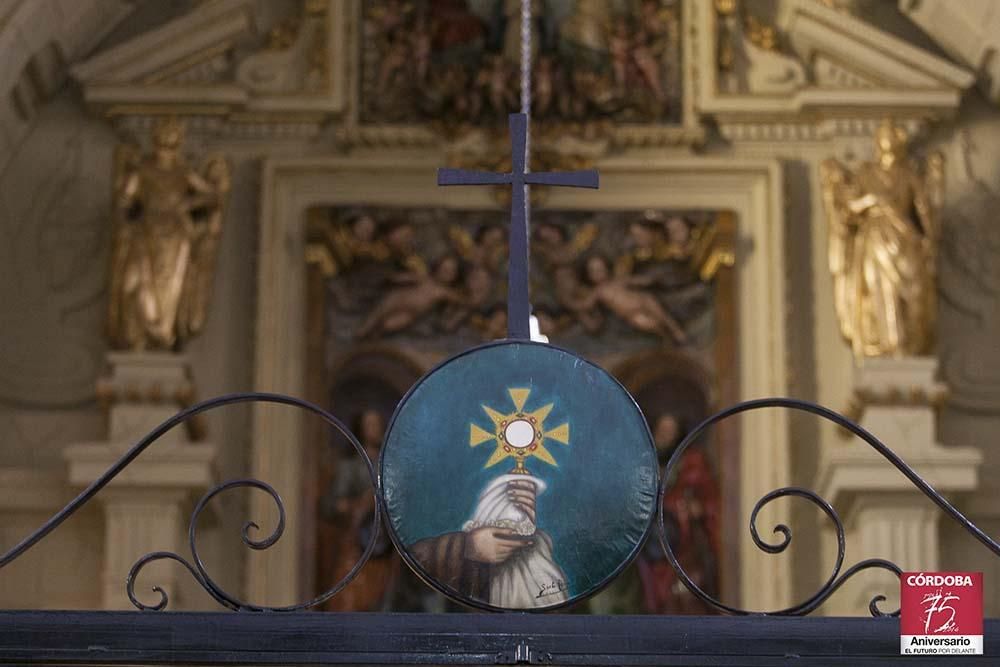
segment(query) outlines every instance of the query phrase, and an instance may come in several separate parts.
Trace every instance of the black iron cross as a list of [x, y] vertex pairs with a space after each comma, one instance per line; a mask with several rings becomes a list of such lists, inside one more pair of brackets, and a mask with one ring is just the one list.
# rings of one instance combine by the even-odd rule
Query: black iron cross
[[530, 339], [529, 260], [529, 239], [528, 224], [530, 216], [530, 200], [528, 196], [528, 186], [532, 184], [539, 185], [582, 187], [595, 189], [599, 187], [599, 176], [596, 170], [564, 172], [530, 172], [526, 163], [528, 119], [525, 113], [514, 113], [509, 116], [512, 151], [512, 170], [508, 173], [501, 173], [442, 168], [438, 172], [438, 185], [495, 185], [508, 184], [512, 186], [511, 210], [510, 218], [507, 305], [508, 339]]

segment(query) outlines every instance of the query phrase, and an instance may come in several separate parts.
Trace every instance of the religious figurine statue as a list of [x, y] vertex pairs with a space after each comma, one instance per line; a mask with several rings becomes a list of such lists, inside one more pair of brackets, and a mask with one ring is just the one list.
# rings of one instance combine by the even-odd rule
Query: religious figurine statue
[[[534, 231], [534, 250], [542, 260], [551, 277], [551, 283], [557, 303], [575, 318], [588, 333], [596, 333], [604, 323], [603, 317], [590, 301], [590, 290], [584, 286], [579, 278], [576, 263], [577, 259], [592, 246], [599, 233], [597, 225], [590, 223], [582, 225], [569, 239], [563, 227], [554, 224], [542, 223]], [[557, 323], [550, 321], [546, 331], [555, 332], [558, 326], [550, 326]]]
[[749, 13], [735, 0], [715, 0], [715, 8], [718, 16], [717, 63], [721, 88], [728, 92], [736, 92], [779, 95], [792, 93], [807, 84], [808, 77], [805, 66], [797, 56], [789, 50], [783, 48], [777, 29]]
[[125, 350], [176, 349], [200, 331], [204, 324], [212, 286], [225, 203], [230, 187], [229, 167], [223, 158], [210, 155], [199, 170], [192, 167], [181, 153], [185, 128], [176, 118], [163, 118], [155, 124], [152, 132], [153, 150], [144, 157], [133, 146], [122, 146], [117, 153], [113, 208], [115, 221], [110, 283], [108, 330], [112, 348]]
[[499, 55], [493, 55], [488, 57], [477, 75], [476, 85], [482, 88], [484, 97], [493, 113], [498, 117], [502, 117], [516, 107], [517, 98], [513, 84], [512, 70], [507, 62]]
[[548, 266], [552, 268], [569, 265], [575, 262], [580, 255], [592, 246], [598, 235], [599, 231], [597, 225], [593, 223], [584, 224], [573, 234], [572, 238], [568, 238], [563, 228], [559, 225], [543, 223], [538, 226], [534, 233], [535, 245], [534, 249]]
[[[663, 501], [668, 538], [679, 561], [698, 586], [712, 594], [718, 590], [718, 569], [721, 547], [719, 528], [721, 497], [713, 466], [703, 448], [696, 446], [687, 450], [675, 468]], [[635, 562], [642, 584], [645, 612], [655, 614], [670, 613], [675, 614], [708, 613], [707, 607], [680, 584], [676, 575], [658, 544], [648, 543]], [[687, 431], [678, 415], [664, 413], [656, 420], [652, 428], [659, 461], [664, 465]]]
[[829, 228], [829, 265], [833, 276], [834, 300], [842, 334], [851, 345], [855, 358], [925, 354], [932, 343], [936, 303], [936, 252], [940, 230], [939, 216], [943, 194], [943, 156], [935, 152], [920, 164], [907, 159], [907, 133], [888, 119], [880, 125], [875, 135], [876, 161], [864, 163], [853, 173], [833, 158], [821, 164], [822, 189]]
[[[320, 513], [329, 523], [328, 530], [323, 530], [322, 559], [319, 566], [323, 589], [342, 579], [356, 562], [371, 538], [371, 530], [375, 508], [367, 465], [352, 451], [337, 462], [336, 473], [326, 493], [320, 500]], [[382, 611], [391, 600], [393, 586], [399, 574], [400, 563], [383, 528], [378, 537], [372, 557], [350, 586], [329, 601], [324, 608], [331, 611]], [[381, 450], [385, 427], [384, 419], [377, 409], [367, 408], [356, 418], [355, 431], [368, 456], [377, 462]]]

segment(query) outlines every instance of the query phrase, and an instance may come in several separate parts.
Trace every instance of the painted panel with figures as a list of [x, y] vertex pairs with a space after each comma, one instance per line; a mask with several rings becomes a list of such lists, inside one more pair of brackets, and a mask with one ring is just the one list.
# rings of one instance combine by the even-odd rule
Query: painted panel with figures
[[[444, 119], [452, 125], [491, 125], [503, 122], [509, 112], [520, 109], [518, 76], [521, 47], [519, 0], [426, 0], [419, 2], [381, 0], [363, 3], [363, 32], [361, 42], [361, 122], [366, 123], [416, 123]], [[533, 76], [532, 115], [540, 121], [582, 121], [603, 119], [629, 123], [680, 124], [682, 112], [680, 28], [680, 3], [676, 0], [535, 0], [532, 27]]]
[[[735, 342], [732, 311], [732, 271], [737, 248], [733, 216], [723, 212], [671, 210], [578, 211], [541, 209], [532, 216], [532, 302], [542, 330], [556, 344], [603, 365], [634, 395], [647, 420], [661, 467], [682, 437], [708, 414], [712, 402], [732, 389], [715, 380], [717, 369], [730, 364]], [[308, 259], [320, 304], [310, 309], [324, 335], [313, 343], [322, 356], [309, 366], [322, 376], [317, 400], [327, 401], [353, 420], [372, 459], [380, 456], [385, 429], [395, 406], [417, 379], [445, 357], [506, 335], [506, 216], [502, 211], [356, 205], [315, 209], [309, 215]], [[719, 591], [723, 547], [720, 536], [725, 498], [722, 483], [732, 479], [736, 459], [735, 439], [713, 439], [688, 453], [665, 500], [671, 541], [705, 590]], [[365, 472], [342, 442], [320, 450], [314, 502], [317, 509], [318, 583], [331, 584], [350, 569], [367, 540], [372, 507]], [[597, 613], [704, 613], [708, 611], [679, 585], [655, 541], [650, 541], [612, 585], [587, 603]], [[419, 582], [384, 538], [373, 560], [377, 565], [363, 585], [353, 584], [330, 604], [337, 610], [447, 610], [455, 605]], [[601, 577], [571, 593], [584, 595]]]

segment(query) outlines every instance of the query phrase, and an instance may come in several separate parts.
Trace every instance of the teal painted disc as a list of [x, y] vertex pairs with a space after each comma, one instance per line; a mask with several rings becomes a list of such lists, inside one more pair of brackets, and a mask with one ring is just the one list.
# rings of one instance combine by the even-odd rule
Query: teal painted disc
[[649, 532], [655, 512], [659, 476], [655, 449], [645, 419], [629, 393], [605, 370], [563, 349], [526, 341], [504, 341], [473, 349], [446, 361], [417, 382], [397, 408], [387, 433], [380, 463], [380, 481], [391, 537], [410, 566], [427, 582], [453, 599], [476, 607], [500, 610], [544, 610], [571, 604], [601, 589], [633, 559]]

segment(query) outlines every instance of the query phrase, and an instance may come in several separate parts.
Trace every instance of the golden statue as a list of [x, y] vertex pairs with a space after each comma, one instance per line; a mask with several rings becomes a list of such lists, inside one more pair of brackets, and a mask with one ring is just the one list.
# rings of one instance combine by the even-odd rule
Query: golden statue
[[943, 156], [936, 152], [920, 164], [907, 159], [907, 133], [888, 119], [876, 130], [876, 161], [864, 163], [853, 173], [833, 158], [820, 165], [823, 196], [829, 227], [829, 265], [833, 275], [834, 299], [842, 334], [851, 345], [855, 357], [918, 355], [927, 353], [933, 341], [936, 301], [936, 248], [940, 232], [939, 217], [943, 195]]
[[193, 169], [181, 153], [185, 127], [173, 117], [158, 120], [152, 131], [153, 150], [143, 157], [133, 145], [119, 147], [115, 162], [116, 173], [113, 204], [115, 225], [111, 264], [108, 328], [112, 348], [126, 350], [175, 349], [200, 331], [204, 323], [212, 284], [226, 196], [230, 188], [229, 168], [223, 157], [208, 157], [200, 170]]

